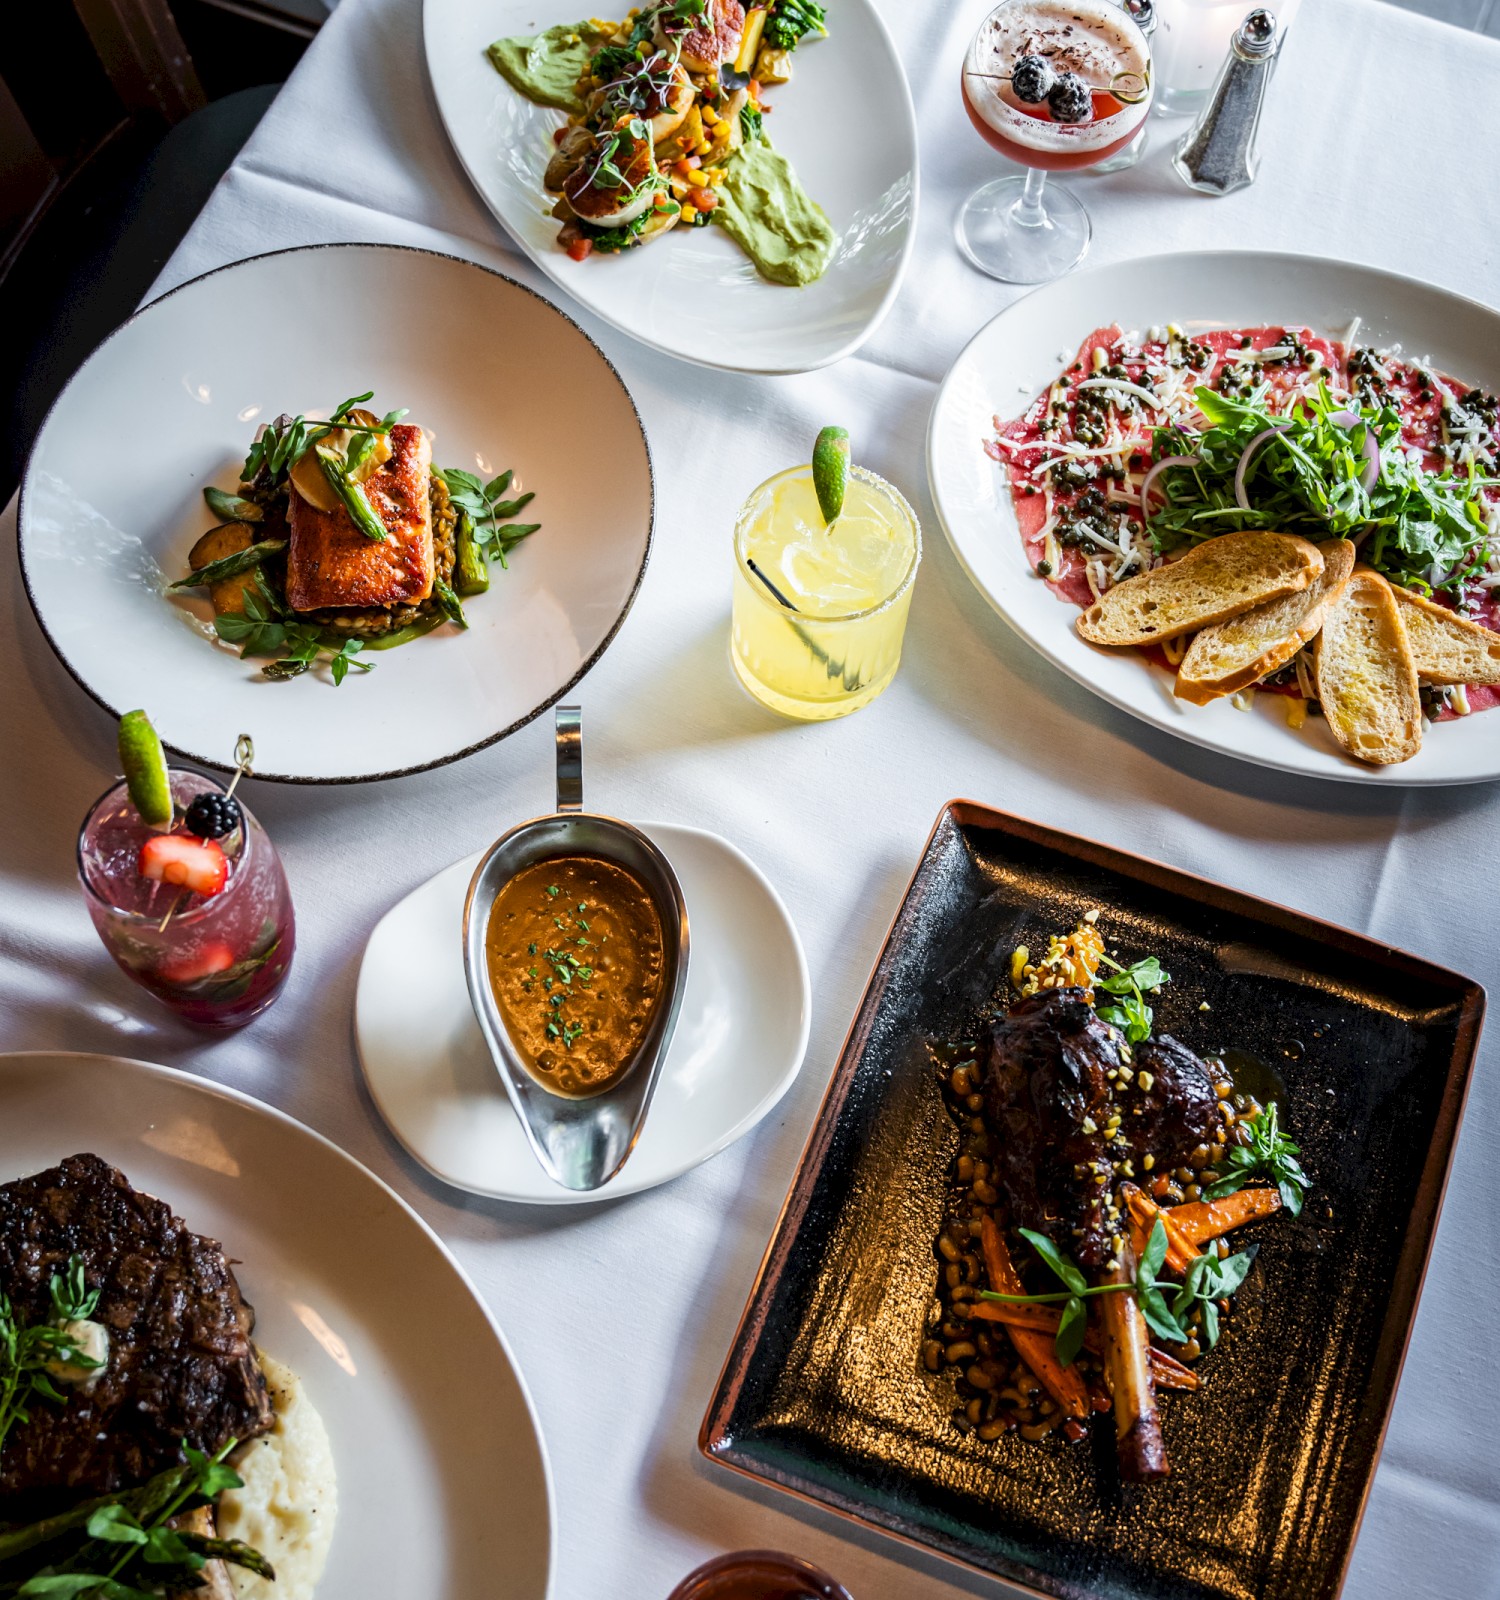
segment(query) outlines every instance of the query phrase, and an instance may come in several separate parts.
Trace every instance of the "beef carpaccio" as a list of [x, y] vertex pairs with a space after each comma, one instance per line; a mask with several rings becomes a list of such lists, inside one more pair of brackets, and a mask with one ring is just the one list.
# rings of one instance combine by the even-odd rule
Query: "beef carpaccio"
[[[1028, 562], [1059, 599], [1085, 609], [1113, 585], [1183, 552], [1163, 552], [1143, 512], [1153, 468], [1174, 450], [1167, 429], [1190, 436], [1207, 427], [1195, 397], [1201, 385], [1227, 398], [1257, 403], [1274, 417], [1293, 412], [1325, 388], [1332, 398], [1355, 408], [1391, 406], [1400, 418], [1399, 449], [1434, 478], [1474, 479], [1476, 552], [1461, 572], [1436, 565], [1421, 575], [1435, 599], [1485, 627], [1500, 628], [1500, 485], [1493, 481], [1500, 466], [1500, 402], [1401, 354], [1384, 354], [1357, 343], [1357, 323], [1342, 340], [1279, 325], [1188, 333], [1172, 325], [1130, 333], [1113, 324], [1093, 331], [1055, 381], [1011, 421], [997, 417], [986, 451], [1006, 472]], [[1439, 720], [1500, 704], [1500, 689], [1470, 686], [1467, 690], [1425, 690], [1428, 714]], [[1298, 697], [1299, 708], [1314, 696], [1308, 665], [1301, 657], [1257, 687]], [[1157, 646], [1142, 652], [1169, 669], [1181, 658], [1182, 644], [1171, 654]], [[1367, 545], [1360, 554], [1380, 568]]]

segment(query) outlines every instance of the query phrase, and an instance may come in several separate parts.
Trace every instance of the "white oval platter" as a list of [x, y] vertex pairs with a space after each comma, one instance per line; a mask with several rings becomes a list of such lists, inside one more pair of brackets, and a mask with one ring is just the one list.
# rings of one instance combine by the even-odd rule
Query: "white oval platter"
[[558, 246], [542, 176], [564, 113], [535, 105], [502, 80], [485, 55], [487, 45], [506, 36], [531, 36], [554, 23], [577, 20], [572, 12], [539, 10], [537, 0], [424, 0], [423, 23], [428, 70], [439, 112], [461, 163], [490, 210], [543, 272], [587, 310], [654, 349], [709, 367], [768, 374], [802, 372], [831, 364], [857, 349], [883, 319], [900, 286], [915, 236], [918, 189], [917, 135], [914, 108], [900, 58], [873, 0], [840, 0], [830, 10], [830, 36], [797, 49], [793, 81], [772, 91], [767, 130], [841, 237], [834, 259], [820, 281], [801, 289], [769, 284], [721, 229], [676, 229], [660, 242], [614, 256], [573, 262]]
[[1454, 784], [1500, 778], [1500, 710], [1430, 728], [1421, 751], [1407, 763], [1377, 768], [1352, 761], [1337, 748], [1321, 719], [1309, 718], [1300, 731], [1289, 729], [1281, 696], [1257, 695], [1246, 712], [1225, 700], [1200, 708], [1174, 698], [1171, 678], [1134, 653], [1096, 650], [1073, 630], [1074, 608], [1059, 600], [1028, 568], [1003, 473], [982, 451], [996, 418], [1011, 419], [1054, 378], [1090, 331], [1117, 322], [1127, 330], [1174, 322], [1190, 330], [1286, 323], [1337, 335], [1361, 318], [1360, 341], [1416, 356], [1468, 383], [1500, 391], [1500, 313], [1461, 296], [1387, 271], [1308, 256], [1229, 251], [1183, 253], [1114, 263], [1061, 279], [1015, 302], [976, 334], [949, 371], [934, 404], [928, 435], [928, 469], [934, 500], [954, 552], [978, 590], [1022, 637], [1061, 670], [1121, 710], [1204, 748], [1288, 772], [1350, 782], [1401, 786]]

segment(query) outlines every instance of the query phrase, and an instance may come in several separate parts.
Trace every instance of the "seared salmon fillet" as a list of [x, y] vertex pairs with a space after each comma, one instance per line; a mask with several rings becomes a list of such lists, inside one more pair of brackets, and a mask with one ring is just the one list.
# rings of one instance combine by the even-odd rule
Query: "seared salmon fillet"
[[290, 534], [285, 592], [289, 608], [298, 612], [330, 607], [380, 607], [422, 601], [431, 595], [434, 577], [434, 553], [430, 508], [431, 446], [420, 426], [397, 424], [390, 429], [391, 457], [361, 486], [388, 534], [381, 543], [360, 534], [342, 505], [332, 512], [319, 511], [291, 488], [289, 516]]

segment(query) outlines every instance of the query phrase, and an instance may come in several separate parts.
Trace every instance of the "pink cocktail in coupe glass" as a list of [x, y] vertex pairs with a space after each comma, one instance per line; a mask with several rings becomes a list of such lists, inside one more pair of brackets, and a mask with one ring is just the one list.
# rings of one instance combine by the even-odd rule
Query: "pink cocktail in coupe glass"
[[980, 24], [965, 56], [961, 82], [965, 108], [974, 127], [992, 147], [1029, 170], [1025, 177], [997, 178], [972, 194], [960, 212], [956, 231], [961, 250], [981, 270], [1009, 282], [1040, 282], [1062, 275], [1084, 255], [1092, 232], [1087, 210], [1068, 190], [1045, 186], [1048, 172], [1085, 169], [1117, 153], [1138, 133], [1151, 107], [1150, 43], [1127, 9], [1111, 0], [1004, 0]]
[[228, 869], [221, 888], [205, 896], [179, 883], [144, 876], [140, 868], [143, 848], [152, 840], [171, 836], [187, 851], [200, 844], [185, 826], [188, 807], [199, 795], [225, 794], [224, 787], [206, 775], [176, 767], [169, 770], [175, 817], [167, 828], [152, 828], [140, 816], [122, 780], [91, 808], [78, 840], [78, 870], [87, 906], [100, 937], [119, 966], [134, 980], [187, 1021], [209, 1028], [230, 1028], [244, 1023], [271, 1003], [285, 981], [295, 949], [295, 925], [291, 899], [280, 860], [268, 836], [238, 796], [229, 803], [238, 810], [239, 824], [212, 843], [222, 851]]

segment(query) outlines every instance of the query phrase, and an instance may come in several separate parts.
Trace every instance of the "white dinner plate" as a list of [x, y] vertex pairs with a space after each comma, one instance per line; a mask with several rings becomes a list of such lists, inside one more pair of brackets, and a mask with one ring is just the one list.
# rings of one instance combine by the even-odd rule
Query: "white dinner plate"
[[220, 1241], [256, 1314], [256, 1343], [298, 1373], [328, 1428], [338, 1477], [338, 1520], [317, 1600], [369, 1600], [375, 1596], [419, 1596], [429, 1600], [545, 1600], [553, 1563], [554, 1521], [549, 1467], [531, 1403], [502, 1334], [459, 1267], [429, 1228], [380, 1180], [321, 1136], [248, 1096], [160, 1066], [94, 1054], [28, 1053], [0, 1057], [0, 1182], [42, 1171], [68, 1156], [89, 1151], [121, 1169], [134, 1186], [165, 1201], [195, 1231]]
[[851, 353], [868, 338], [895, 299], [914, 240], [918, 189], [917, 135], [913, 103], [898, 54], [873, 0], [839, 0], [830, 8], [830, 36], [797, 49], [793, 81], [769, 91], [768, 131], [841, 237], [833, 260], [821, 280], [802, 289], [770, 284], [719, 228], [677, 229], [661, 241], [614, 256], [573, 262], [558, 246], [542, 176], [564, 113], [532, 104], [499, 76], [484, 51], [501, 37], [530, 36], [558, 22], [577, 20], [570, 0], [424, 0], [424, 46], [436, 103], [459, 159], [491, 211], [540, 268], [591, 312], [655, 349], [702, 365], [756, 373], [794, 373], [825, 366]]
[[1137, 654], [1092, 648], [1074, 632], [1075, 607], [1055, 597], [1028, 567], [1003, 470], [983, 452], [996, 418], [1010, 420], [1055, 377], [1092, 330], [1117, 322], [1128, 330], [1174, 321], [1188, 330], [1287, 323], [1338, 336], [1361, 317], [1360, 341], [1422, 358], [1461, 381], [1500, 391], [1500, 313], [1481, 304], [1388, 271], [1305, 256], [1258, 252], [1186, 252], [1116, 263], [1059, 280], [1019, 300], [982, 329], [959, 356], [937, 395], [928, 432], [928, 466], [934, 501], [953, 549], [975, 586], [1018, 633], [1063, 671], [1116, 706], [1155, 726], [1209, 749], [1281, 770], [1345, 781], [1394, 785], [1451, 784], [1500, 778], [1500, 710], [1431, 727], [1418, 754], [1406, 763], [1376, 768], [1352, 761], [1336, 747], [1321, 718], [1309, 718], [1300, 732], [1288, 728], [1283, 696], [1255, 695], [1247, 713], [1224, 699], [1201, 708], [1174, 698], [1171, 678]]
[[575, 1204], [633, 1194], [675, 1178], [714, 1155], [752, 1129], [780, 1100], [797, 1075], [807, 1046], [811, 1012], [810, 981], [800, 940], [779, 895], [746, 856], [716, 834], [672, 824], [641, 825], [669, 859], [682, 885], [691, 931], [689, 974], [680, 1016], [638, 1145], [617, 1177], [588, 1195], [568, 1190], [549, 1180], [531, 1151], [479, 1031], [466, 985], [462, 947], [463, 900], [481, 851], [451, 866], [401, 901], [379, 922], [367, 945], [357, 987], [355, 1025], [360, 1057], [371, 1094], [396, 1136], [415, 1159], [449, 1184], [488, 1196], [533, 1204]]
[[[153, 302], [108, 338], [72, 379], [42, 427], [26, 470], [19, 510], [20, 557], [30, 601], [49, 642], [80, 685], [112, 713], [143, 706], [172, 750], [204, 763], [228, 765], [238, 732], [254, 735], [257, 777], [335, 783], [388, 776], [451, 762], [515, 731], [572, 687], [606, 649], [635, 597], [651, 546], [654, 507], [650, 453], [633, 402], [611, 364], [581, 329], [537, 294], [496, 273], [457, 258], [387, 245], [312, 246], [249, 259], [197, 278]], [[166, 597], [166, 583], [185, 575], [192, 542], [214, 524], [201, 495], [209, 483], [231, 490], [257, 426], [283, 412], [319, 414], [370, 388], [381, 411], [403, 407], [433, 436], [435, 462], [490, 476], [508, 466], [536, 497], [522, 515], [542, 528], [492, 571], [490, 591], [467, 602], [468, 631], [445, 628], [403, 647], [366, 656], [376, 667], [334, 688], [325, 668], [276, 684], [213, 637], [207, 596]], [[569, 417], [585, 418], [584, 448]]]

